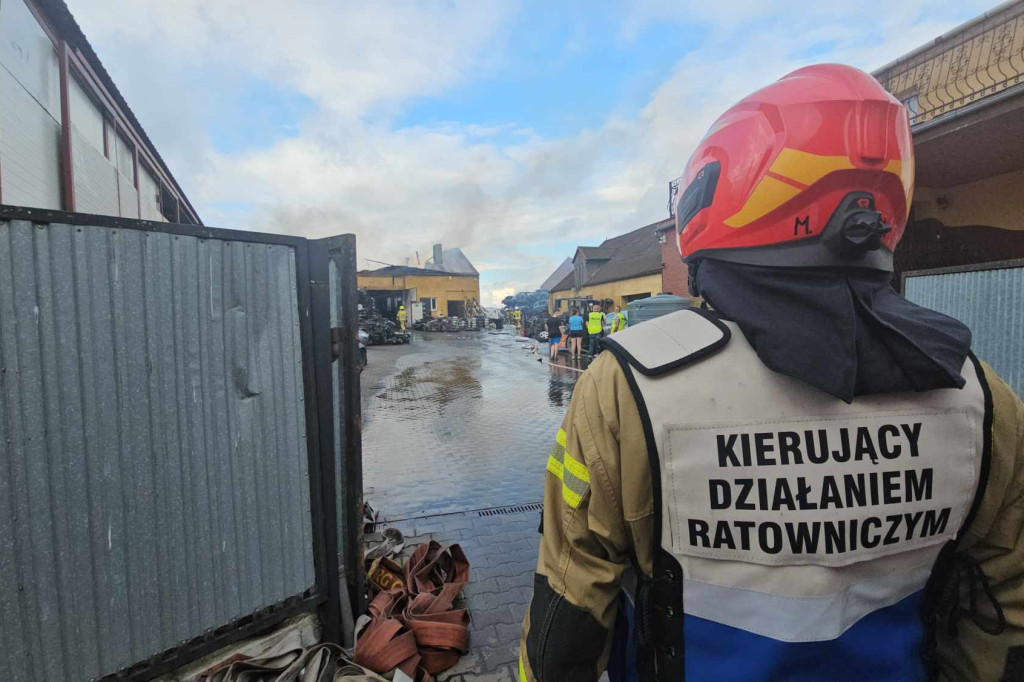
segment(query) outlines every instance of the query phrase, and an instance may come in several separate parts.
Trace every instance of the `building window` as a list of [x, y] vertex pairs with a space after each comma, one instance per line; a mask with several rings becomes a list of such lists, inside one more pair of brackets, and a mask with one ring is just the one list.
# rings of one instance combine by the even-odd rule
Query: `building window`
[[436, 312], [437, 308], [437, 297], [432, 297], [430, 298], [421, 298], [420, 301], [423, 305], [424, 311]]

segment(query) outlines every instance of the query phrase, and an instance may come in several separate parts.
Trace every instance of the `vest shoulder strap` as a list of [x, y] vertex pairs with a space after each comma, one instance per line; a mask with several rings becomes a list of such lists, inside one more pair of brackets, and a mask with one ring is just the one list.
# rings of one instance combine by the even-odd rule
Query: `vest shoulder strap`
[[679, 368], [715, 353], [725, 346], [731, 338], [731, 331], [714, 313], [697, 309], [685, 309], [629, 327], [603, 340], [605, 347], [626, 360], [637, 371], [646, 376], [656, 376]]

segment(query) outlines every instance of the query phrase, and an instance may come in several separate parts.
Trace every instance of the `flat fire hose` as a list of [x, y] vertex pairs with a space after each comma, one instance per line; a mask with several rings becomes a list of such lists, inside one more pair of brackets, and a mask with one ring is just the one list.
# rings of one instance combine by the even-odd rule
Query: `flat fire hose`
[[385, 682], [383, 678], [371, 671], [350, 661], [342, 648], [337, 645], [324, 643], [315, 645], [306, 649], [294, 648], [281, 652], [253, 658], [242, 655], [236, 655], [211, 667], [199, 675], [198, 682]]
[[[443, 548], [434, 540], [417, 547], [404, 568], [404, 584], [393, 581], [388, 582], [393, 588], [379, 591], [369, 606], [371, 621], [358, 638], [355, 651], [355, 662], [381, 674], [396, 668], [412, 680], [425, 681], [433, 680], [432, 676], [451, 668], [469, 648], [469, 615], [465, 609], [453, 609], [453, 602], [469, 580], [469, 562], [458, 544]], [[390, 562], [391, 573], [397, 567]]]

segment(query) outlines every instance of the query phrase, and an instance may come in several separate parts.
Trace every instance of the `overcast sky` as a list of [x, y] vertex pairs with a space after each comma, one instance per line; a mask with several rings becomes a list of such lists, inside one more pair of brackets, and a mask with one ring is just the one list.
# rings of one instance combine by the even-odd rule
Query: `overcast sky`
[[116, 83], [207, 225], [318, 236], [349, 232], [358, 235], [359, 267], [377, 267], [364, 258], [398, 264], [418, 250], [422, 257], [434, 242], [461, 247], [480, 271], [484, 303], [494, 303], [513, 291], [534, 289], [579, 244], [588, 245], [666, 217], [667, 188], [712, 120], [726, 107], [749, 92], [808, 62], [839, 61], [871, 71], [997, 4], [973, 0], [819, 0], [812, 2], [745, 0], [621, 0], [612, 2], [459, 0], [408, 2], [315, 0], [68, 0], [68, 4]]

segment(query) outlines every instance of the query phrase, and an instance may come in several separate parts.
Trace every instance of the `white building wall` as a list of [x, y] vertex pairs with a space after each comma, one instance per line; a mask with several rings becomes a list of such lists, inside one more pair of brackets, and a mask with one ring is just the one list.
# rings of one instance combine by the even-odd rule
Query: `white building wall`
[[58, 58], [54, 46], [22, 0], [3, 0], [0, 4], [0, 157], [2, 164], [0, 175], [3, 202], [7, 204], [56, 209], [62, 207], [60, 168], [60, 103]]

